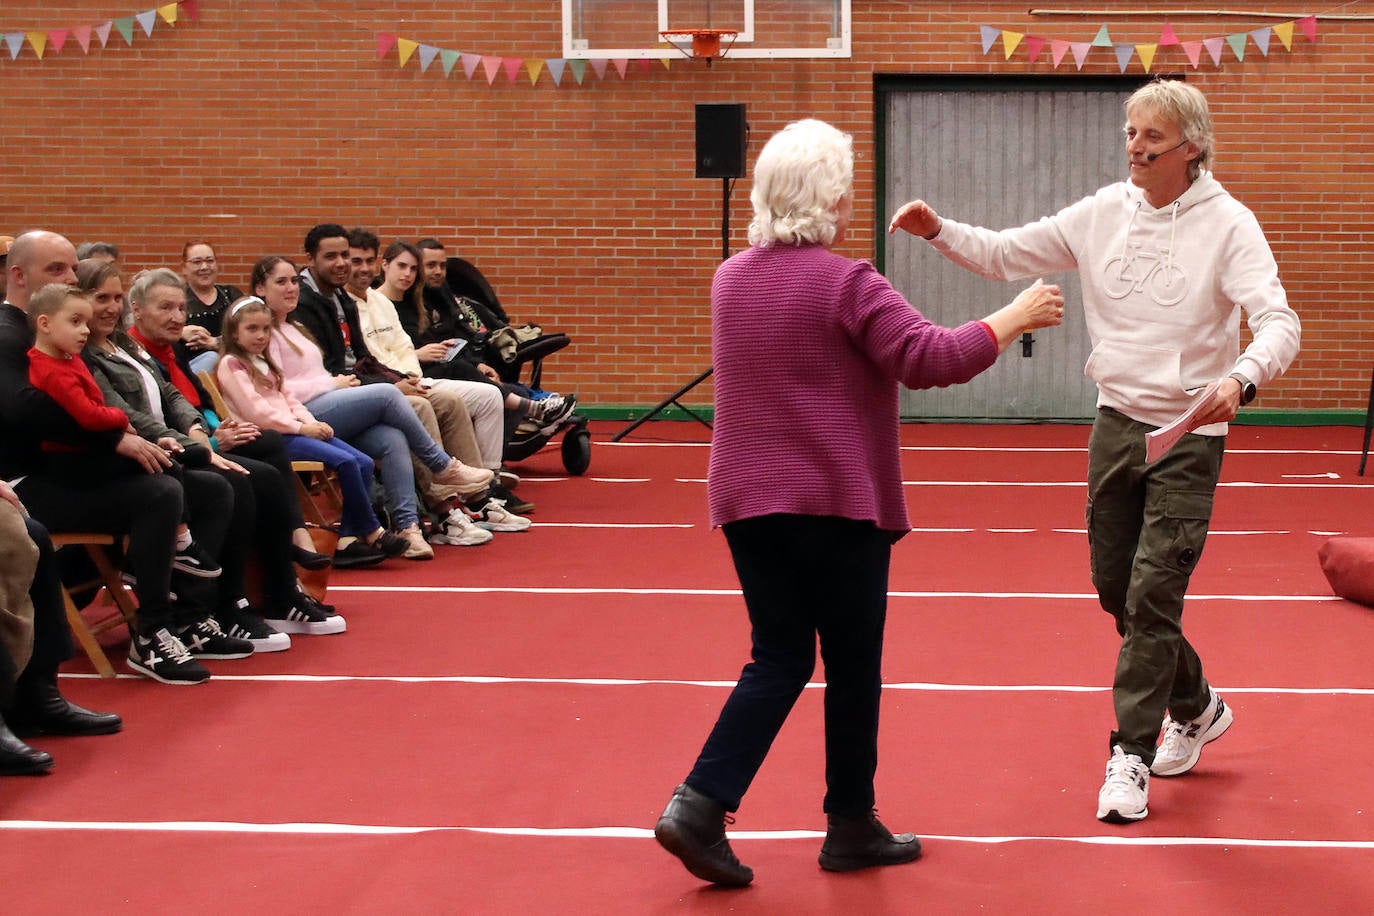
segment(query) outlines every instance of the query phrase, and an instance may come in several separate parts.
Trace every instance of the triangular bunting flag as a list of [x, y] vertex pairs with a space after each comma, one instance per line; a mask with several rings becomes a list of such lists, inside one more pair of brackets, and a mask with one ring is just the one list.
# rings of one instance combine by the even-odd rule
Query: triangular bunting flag
[[477, 68], [481, 62], [481, 57], [477, 55], [459, 52], [466, 78], [471, 79]]
[[1224, 39], [1217, 37], [1203, 39], [1202, 45], [1205, 47], [1213, 61], [1214, 65], [1220, 66], [1221, 53], [1224, 43]]
[[519, 58], [506, 58], [502, 60], [502, 68], [506, 74], [510, 83], [514, 83], [523, 64], [523, 60]]
[[612, 64], [622, 79], [625, 77], [628, 60], [624, 58], [613, 59]]
[[178, 4], [171, 3], [157, 8], [158, 15], [166, 22], [170, 25], [175, 25], [178, 15]]
[[1141, 44], [1134, 47], [1143, 65], [1145, 72], [1150, 72], [1154, 58], [1158, 49], [1158, 45], [1154, 44]]
[[134, 17], [145, 32], [147, 36], [151, 37], [157, 16], [157, 10], [153, 9], [138, 14]]
[[1226, 43], [1230, 46], [1238, 61], [1244, 61], [1247, 33], [1236, 33], [1226, 36]]
[[1114, 45], [1114, 50], [1120, 73], [1125, 71], [1135, 50], [1133, 46], [1128, 44]]
[[421, 44], [419, 46], [419, 58], [421, 71], [425, 72], [427, 68], [434, 60], [438, 55], [439, 50], [436, 46]]
[[1024, 34], [1012, 31], [1003, 30], [1001, 34], [1004, 47], [1004, 58], [1009, 60], [1015, 50], [1025, 36]]
[[1037, 58], [1046, 43], [1046, 39], [1038, 37], [1028, 36], [1024, 42], [1028, 61], [1033, 63]]
[[1107, 26], [1105, 24], [1101, 26], [1099, 31], [1091, 43], [1093, 47], [1114, 47], [1109, 34]]
[[664, 57], [659, 59], [661, 63], [665, 70], [671, 69], [672, 58]]
[[412, 40], [398, 38], [397, 43], [399, 58], [399, 66], [404, 67], [410, 58], [419, 47], [419, 43]]
[[1170, 23], [1166, 22], [1161, 32], [1158, 44], [1161, 47], [1181, 44], [1178, 38]]
[[33, 31], [26, 33], [29, 44], [34, 50], [38, 58], [42, 59], [48, 38], [47, 33], [40, 31]]
[[188, 21], [194, 22], [198, 16], [198, 0], [180, 0], [179, 4], [181, 15], [185, 17]]
[[460, 52], [449, 50], [440, 50], [440, 57], [445, 76], [449, 76], [453, 68], [460, 57]]
[[1287, 50], [1291, 50], [1294, 22], [1288, 22], [1279, 24], [1273, 27], [1273, 32], [1279, 39], [1283, 46]]
[[72, 34], [81, 48], [84, 54], [89, 53], [89, 49], [92, 30], [90, 25], [76, 26], [72, 30]]
[[1197, 69], [1200, 59], [1200, 55], [1202, 48], [1202, 42], [1198, 41], [1182, 42], [1181, 45], [1185, 52], [1193, 69]]
[[1057, 68], [1071, 45], [1066, 41], [1056, 39], [1051, 41], [1051, 53], [1053, 66]]
[[484, 56], [481, 60], [482, 67], [486, 75], [488, 84], [492, 84], [496, 75], [500, 72], [502, 61], [501, 57], [491, 56]]
[[54, 53], [60, 53], [69, 34], [69, 30], [64, 29], [53, 30], [48, 33], [50, 43]]
[[1091, 48], [1091, 44], [1084, 42], [1075, 42], [1071, 44], [1071, 48], [1076, 65], [1076, 69], [1081, 70], [1087, 58]]
[[583, 59], [573, 59], [569, 61], [569, 66], [578, 85], [582, 84], [585, 74], [587, 66], [587, 60]]
[[1309, 16], [1297, 20], [1297, 24], [1305, 36], [1312, 42], [1316, 42], [1317, 21], [1315, 16]]
[[983, 53], [987, 54], [992, 46], [1001, 35], [1000, 30], [990, 26], [980, 26], [980, 34]]
[[114, 27], [125, 40], [127, 44], [132, 45], [134, 20], [133, 17], [122, 17], [113, 21]]
[[377, 59], [382, 60], [392, 48], [396, 46], [397, 42], [397, 35], [390, 33], [378, 33], [376, 40]]
[[99, 39], [102, 48], [106, 46], [109, 37], [114, 24], [112, 20], [95, 27], [96, 34]]
[[544, 63], [543, 59], [531, 59], [525, 62], [524, 67], [529, 78], [531, 85], [537, 84], [539, 76], [542, 71]]
[[1268, 27], [1265, 27], [1251, 31], [1250, 35], [1261, 55], [1267, 57], [1272, 29]]
[[567, 63], [566, 59], [560, 58], [546, 59], [545, 63], [556, 87], [561, 85], [561, 80]]
[[607, 66], [607, 59], [592, 59], [590, 63], [593, 70], [599, 79], [604, 79]]
[[12, 60], [17, 58], [18, 54], [22, 48], [25, 36], [23, 32], [6, 33], [4, 37], [5, 42], [10, 51]]
[[643, 74], [648, 75], [651, 71], [652, 61], [647, 58], [640, 58], [635, 60], [635, 67]]

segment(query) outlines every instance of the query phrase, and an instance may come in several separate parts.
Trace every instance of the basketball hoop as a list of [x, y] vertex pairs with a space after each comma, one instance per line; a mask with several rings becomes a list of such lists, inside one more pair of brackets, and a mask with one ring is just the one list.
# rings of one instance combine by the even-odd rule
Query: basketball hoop
[[[704, 59], [709, 67], [713, 60], [723, 58], [733, 45], [738, 35], [737, 30], [709, 29], [688, 29], [686, 30], [669, 30], [660, 32], [662, 39], [676, 47], [691, 59], [698, 60]], [[722, 40], [728, 41], [722, 48]], [[686, 46], [690, 40], [690, 49]]]

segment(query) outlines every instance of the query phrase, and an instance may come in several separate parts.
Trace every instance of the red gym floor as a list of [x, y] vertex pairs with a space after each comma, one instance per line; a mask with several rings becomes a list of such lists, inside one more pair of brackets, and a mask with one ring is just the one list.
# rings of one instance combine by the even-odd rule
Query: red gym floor
[[704, 887], [654, 843], [650, 829], [673, 787], [685, 774], [747, 653], [747, 625], [722, 537], [705, 526], [706, 428], [658, 421], [620, 445], [607, 441], [621, 424], [596, 423], [589, 474], [567, 478], [552, 447], [519, 467], [537, 526], [478, 548], [439, 548], [436, 560], [337, 574], [329, 594], [350, 622], [344, 636], [298, 637], [289, 652], [211, 665], [216, 678], [200, 688], [173, 688], [130, 676], [102, 682], [82, 659], [71, 663], [62, 687], [77, 702], [122, 713], [126, 730], [105, 738], [34, 740], [58, 760], [50, 776], [0, 779], [0, 895], [7, 913], [665, 913], [672, 912], [1357, 913], [1374, 909], [1374, 787], [1368, 731], [1374, 720], [1374, 611], [1332, 597], [1315, 557], [1327, 536], [1370, 534], [1374, 479], [1357, 478], [1358, 428], [1234, 428], [1209, 541], [1191, 589], [1185, 623], [1213, 681], [1236, 711], [1236, 725], [1187, 777], [1152, 782], [1149, 820], [1123, 828], [1093, 818], [1107, 750], [1115, 634], [1090, 593], [1082, 515], [1087, 426], [905, 426], [902, 442], [914, 531], [894, 551], [878, 792], [884, 822], [924, 837], [925, 858], [911, 865], [840, 876], [820, 872], [815, 860], [823, 830], [820, 689], [806, 691], [731, 828], [736, 853], [757, 872], [754, 886], [734, 892]]

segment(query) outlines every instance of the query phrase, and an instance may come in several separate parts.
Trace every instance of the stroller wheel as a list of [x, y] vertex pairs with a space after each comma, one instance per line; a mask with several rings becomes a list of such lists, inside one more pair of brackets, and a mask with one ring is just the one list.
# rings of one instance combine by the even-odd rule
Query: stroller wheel
[[591, 449], [590, 432], [584, 423], [567, 430], [564, 434], [561, 445], [561, 456], [565, 469], [572, 475], [581, 475], [589, 468], [591, 457]]

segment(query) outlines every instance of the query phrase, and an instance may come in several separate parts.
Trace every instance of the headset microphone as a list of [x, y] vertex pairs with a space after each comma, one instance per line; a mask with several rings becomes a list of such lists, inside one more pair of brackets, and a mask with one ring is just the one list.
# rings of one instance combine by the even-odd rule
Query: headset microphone
[[1180, 148], [1184, 145], [1189, 142], [1186, 138], [1176, 145], [1176, 146], [1162, 152], [1148, 154], [1146, 157], [1147, 162], [1152, 162], [1161, 156], [1174, 151]]

